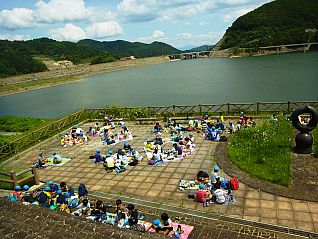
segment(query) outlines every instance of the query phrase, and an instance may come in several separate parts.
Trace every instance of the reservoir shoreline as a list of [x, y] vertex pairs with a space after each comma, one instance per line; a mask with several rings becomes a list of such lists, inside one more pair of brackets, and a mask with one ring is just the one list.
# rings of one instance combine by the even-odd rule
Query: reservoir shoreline
[[169, 62], [169, 58], [164, 56], [159, 56], [157, 57], [153, 57], [145, 58], [123, 61], [112, 62], [93, 65], [85, 64], [76, 65], [73, 67], [62, 69], [55, 70], [22, 75], [3, 78], [0, 78], [0, 96], [6, 96], [20, 93], [34, 90], [73, 83], [78, 82], [84, 80], [86, 76], [91, 76], [109, 72], [121, 71], [129, 69], [151, 65], [159, 64]]

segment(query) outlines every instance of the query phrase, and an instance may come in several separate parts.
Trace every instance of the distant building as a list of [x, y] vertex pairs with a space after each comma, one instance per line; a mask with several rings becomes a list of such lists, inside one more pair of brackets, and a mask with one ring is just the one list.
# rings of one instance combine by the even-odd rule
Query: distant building
[[121, 56], [120, 61], [122, 61], [132, 60], [137, 59], [133, 56], [127, 56], [126, 57], [122, 57]]

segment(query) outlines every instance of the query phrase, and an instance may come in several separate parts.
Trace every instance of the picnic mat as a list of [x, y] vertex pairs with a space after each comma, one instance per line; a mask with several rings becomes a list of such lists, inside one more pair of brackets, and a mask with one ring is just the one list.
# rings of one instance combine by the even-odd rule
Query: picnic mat
[[62, 166], [71, 160], [71, 158], [62, 158], [62, 162], [58, 164], [54, 164], [53, 162], [53, 158], [48, 158], [48, 162], [44, 165], [45, 167], [50, 166]]
[[[173, 231], [169, 233], [169, 235], [167, 236], [174, 237], [174, 233], [177, 229], [179, 224], [181, 227], [182, 233], [181, 233], [179, 238], [182, 239], [187, 239], [191, 233], [194, 228], [194, 226], [192, 226], [184, 224], [173, 222], [172, 223]], [[150, 228], [152, 224], [152, 223], [144, 221], [139, 220], [137, 224], [144, 225], [146, 229], [146, 231], [152, 232], [150, 233], [155, 233], [155, 230], [152, 228]]]

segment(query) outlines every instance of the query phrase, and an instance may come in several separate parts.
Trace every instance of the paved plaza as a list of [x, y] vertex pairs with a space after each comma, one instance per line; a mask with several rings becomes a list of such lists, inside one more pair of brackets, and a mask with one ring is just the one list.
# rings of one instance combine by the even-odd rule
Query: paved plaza
[[[171, 161], [165, 164], [154, 166], [148, 165], [145, 159], [136, 166], [128, 166], [126, 171], [119, 174], [115, 172], [107, 173], [104, 169], [102, 164], [98, 165], [93, 164], [89, 158], [90, 155], [94, 154], [96, 149], [101, 149], [104, 154], [110, 149], [115, 150], [122, 147], [123, 142], [111, 147], [103, 144], [100, 137], [93, 137], [87, 144], [64, 147], [60, 146], [59, 142], [61, 134], [36, 146], [32, 149], [22, 154], [18, 160], [10, 163], [20, 165], [29, 165], [37, 159], [37, 152], [42, 151], [47, 158], [54, 150], [63, 157], [74, 158], [61, 167], [49, 167], [43, 170], [39, 170], [41, 181], [53, 180], [59, 182], [64, 181], [77, 187], [79, 183], [84, 183], [89, 190], [114, 194], [127, 197], [134, 198], [190, 210], [203, 211], [218, 215], [228, 215], [232, 217], [258, 222], [303, 230], [318, 233], [318, 202], [301, 201], [264, 192], [258, 189], [253, 188], [241, 182], [239, 190], [233, 192], [237, 202], [223, 205], [212, 204], [206, 208], [187, 197], [189, 191], [179, 191], [178, 186], [179, 179], [193, 180], [199, 170], [209, 171], [215, 165], [214, 156], [216, 145], [220, 143], [203, 140], [201, 133], [194, 133], [196, 148], [194, 152], [182, 160]], [[128, 122], [127, 126], [135, 138], [129, 143], [137, 150], [141, 150], [146, 139], [156, 137], [150, 133], [154, 125], [138, 125], [133, 122]], [[162, 146], [166, 149], [171, 148], [172, 143]], [[163, 138], [169, 138], [169, 133], [163, 133]], [[222, 168], [222, 173], [226, 176], [226, 168]], [[87, 130], [88, 124], [81, 127]], [[140, 154], [145, 157], [144, 153]]]

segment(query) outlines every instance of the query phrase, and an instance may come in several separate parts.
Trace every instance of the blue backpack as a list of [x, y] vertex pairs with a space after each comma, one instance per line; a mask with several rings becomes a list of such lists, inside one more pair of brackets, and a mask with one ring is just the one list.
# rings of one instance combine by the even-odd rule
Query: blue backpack
[[82, 197], [87, 195], [88, 194], [88, 190], [87, 190], [85, 185], [81, 183], [80, 185], [79, 183], [78, 192], [79, 197]]
[[76, 198], [70, 198], [68, 201], [68, 207], [71, 209], [76, 208], [79, 204], [78, 199]]

